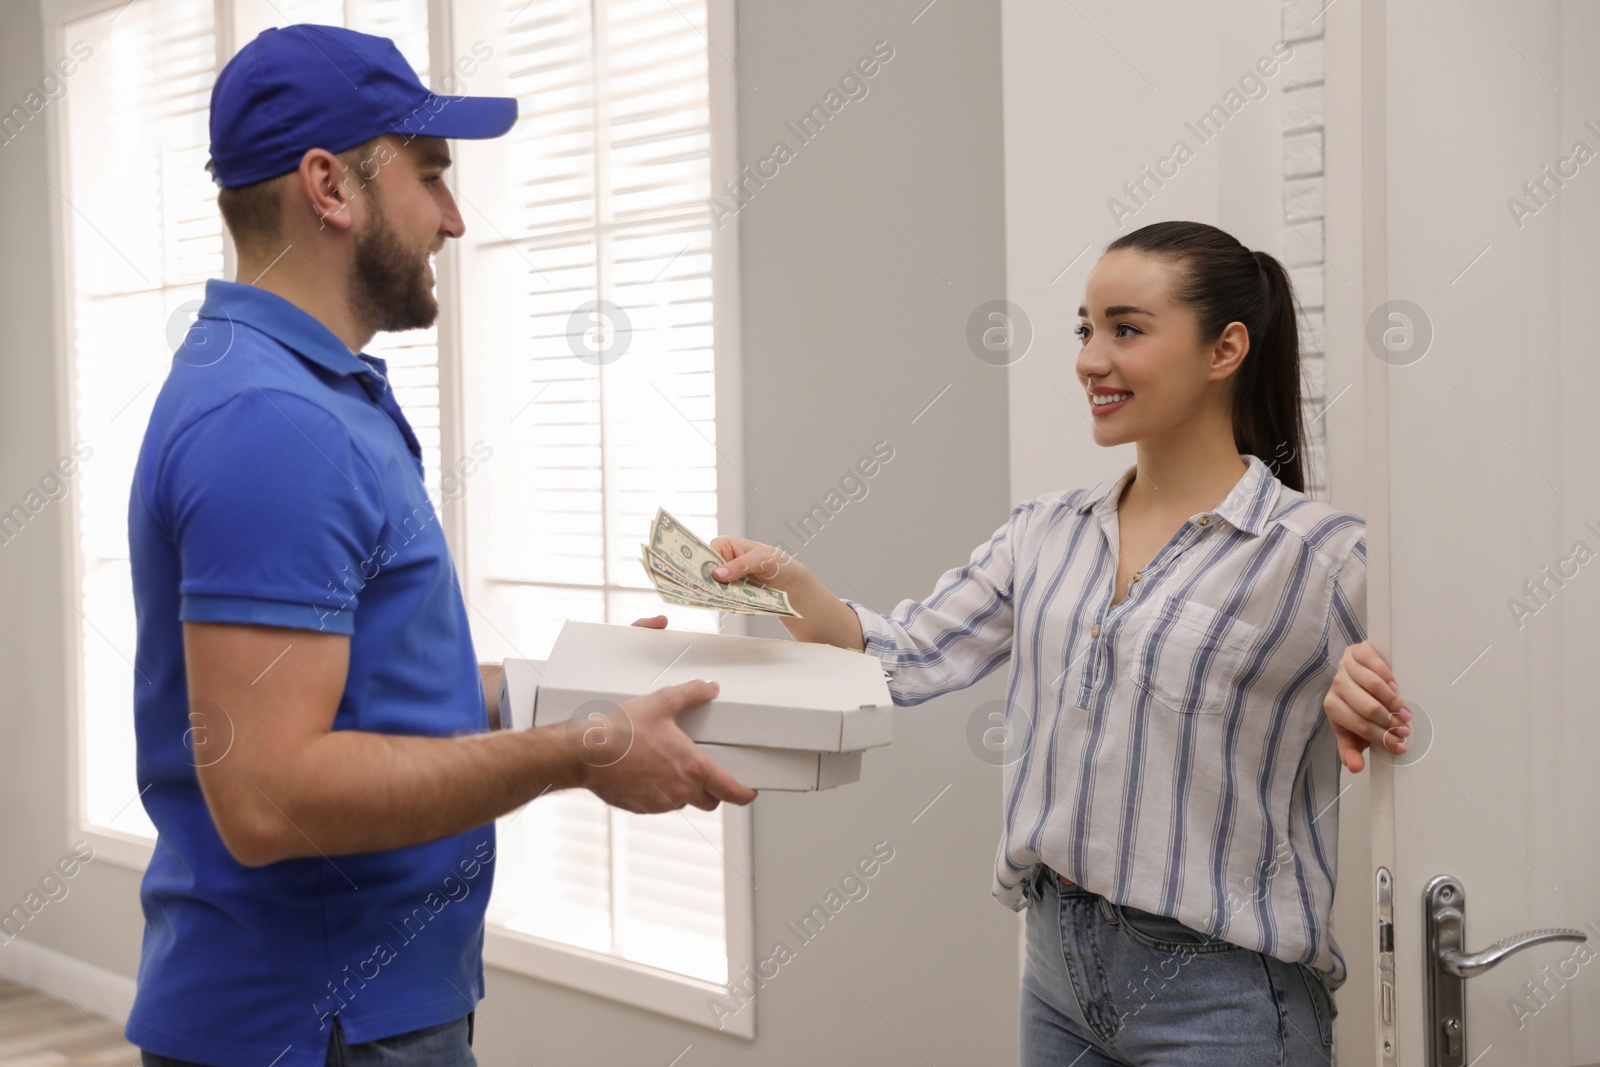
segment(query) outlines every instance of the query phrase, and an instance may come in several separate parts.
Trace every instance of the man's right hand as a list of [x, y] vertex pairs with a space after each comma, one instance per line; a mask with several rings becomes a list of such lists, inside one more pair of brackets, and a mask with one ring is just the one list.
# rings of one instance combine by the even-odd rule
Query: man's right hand
[[724, 800], [745, 806], [757, 795], [713, 762], [679, 727], [676, 720], [683, 711], [706, 703], [717, 695], [719, 687], [715, 682], [689, 681], [628, 700], [619, 706], [575, 719], [568, 726], [568, 739], [583, 767], [583, 784], [608, 804], [633, 812], [647, 814], [676, 810], [688, 804], [710, 811]]

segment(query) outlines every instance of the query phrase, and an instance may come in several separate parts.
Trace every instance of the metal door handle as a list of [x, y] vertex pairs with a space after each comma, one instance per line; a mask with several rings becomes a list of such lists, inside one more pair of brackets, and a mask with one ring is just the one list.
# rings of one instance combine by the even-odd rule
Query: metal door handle
[[1465, 950], [1465, 892], [1459, 880], [1443, 874], [1429, 881], [1424, 894], [1425, 946], [1428, 969], [1428, 1012], [1427, 1029], [1428, 1061], [1431, 1067], [1466, 1067], [1465, 981], [1489, 970], [1514, 953], [1539, 944], [1558, 941], [1581, 942], [1588, 940], [1584, 931], [1568, 928], [1541, 928], [1505, 938], [1475, 953]]
[[1448, 974], [1463, 979], [1475, 977], [1489, 970], [1514, 953], [1538, 944], [1557, 941], [1580, 942], [1587, 940], [1585, 932], [1571, 928], [1546, 928], [1529, 931], [1503, 939], [1477, 952], [1469, 953], [1456, 949], [1441, 949], [1438, 958], [1438, 966]]

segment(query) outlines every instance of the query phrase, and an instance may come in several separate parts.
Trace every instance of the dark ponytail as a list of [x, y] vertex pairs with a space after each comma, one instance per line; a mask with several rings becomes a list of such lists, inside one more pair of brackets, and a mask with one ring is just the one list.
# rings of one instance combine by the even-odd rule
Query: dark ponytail
[[1250, 344], [1249, 352], [1234, 375], [1232, 417], [1237, 451], [1259, 457], [1289, 489], [1305, 492], [1298, 327], [1292, 284], [1281, 262], [1267, 252], [1252, 252], [1226, 232], [1207, 224], [1176, 221], [1152, 224], [1115, 239], [1106, 252], [1126, 249], [1164, 257], [1179, 266], [1173, 299], [1195, 311], [1201, 343], [1214, 343], [1228, 324], [1237, 320], [1247, 328]]

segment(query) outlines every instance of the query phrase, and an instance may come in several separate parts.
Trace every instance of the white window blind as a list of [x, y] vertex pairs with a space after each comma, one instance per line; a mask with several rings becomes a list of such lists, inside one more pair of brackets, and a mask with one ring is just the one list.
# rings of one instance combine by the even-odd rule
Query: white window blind
[[[712, 310], [708, 53], [705, 3], [658, 0], [503, 0], [488, 18], [466, 21], [457, 43], [482, 39], [494, 58], [466, 91], [516, 96], [522, 117], [506, 139], [459, 149], [465, 160], [458, 187], [466, 227], [463, 299], [468, 392], [494, 457], [469, 495], [469, 586], [479, 647], [542, 659], [565, 618], [624, 623], [664, 611], [675, 629], [712, 630], [716, 617], [662, 606], [640, 569], [640, 547], [658, 505], [708, 534], [717, 527], [718, 505]], [[719, 983], [728, 975], [721, 815], [692, 809], [646, 818], [608, 809], [587, 793], [544, 798], [501, 824], [502, 852], [490, 919], [506, 928]]]
[[[202, 300], [204, 279], [223, 276], [223, 226], [216, 207], [216, 187], [203, 167], [209, 155], [209, 98], [216, 71], [216, 6], [212, 0], [135, 0], [132, 4], [67, 24], [66, 41], [84, 40], [92, 50], [65, 96], [67, 234], [70, 253], [74, 411], [77, 433], [96, 450], [76, 484], [83, 667], [84, 730], [80, 759], [83, 811], [88, 824], [151, 839], [155, 832], [136, 796], [132, 710], [135, 636], [125, 519], [133, 468], [148, 417], [177, 345]], [[427, 479], [437, 501], [440, 478], [438, 362], [434, 329], [378, 336], [368, 350], [390, 361], [390, 379], [423, 447]], [[349, 5], [361, 27], [390, 35], [426, 76], [426, 0], [360, 0]], [[283, 21], [341, 21], [346, 5], [338, 0], [288, 0]]]
[[95, 449], [75, 484], [80, 587], [71, 594], [80, 611], [84, 716], [79, 766], [84, 817], [90, 824], [148, 838], [155, 833], [136, 797], [132, 708], [135, 638], [127, 536], [127, 511], [134, 464], [147, 419], [176, 347], [202, 295], [202, 282], [222, 273], [222, 240], [214, 187], [203, 167], [208, 155], [207, 113], [215, 65], [214, 21], [211, 0], [139, 0], [119, 13], [115, 9], [67, 25], [66, 41], [82, 40], [94, 50], [75, 75], [65, 99], [66, 165], [63, 174], [70, 285], [71, 347], [75, 432]]
[[[439, 503], [441, 435], [493, 447], [469, 486], [463, 571], [480, 658], [545, 655], [565, 618], [621, 622], [664, 611], [676, 630], [711, 630], [715, 617], [662, 606], [640, 571], [637, 548], [658, 505], [708, 534], [718, 525], [717, 445], [713, 359], [708, 77], [705, 2], [628, 2], [456, 4], [457, 60], [451, 92], [518, 96], [523, 118], [506, 139], [454, 143], [457, 159], [480, 150], [457, 184], [469, 235], [459, 246], [460, 304], [446, 307], [464, 325], [460, 372], [468, 394], [462, 413], [442, 411], [437, 330], [378, 336], [367, 350], [388, 360], [399, 401], [423, 444], [429, 489]], [[76, 482], [84, 700], [80, 779], [88, 824], [148, 839], [155, 833], [136, 798], [132, 712], [134, 630], [125, 528], [132, 467], [151, 406], [207, 278], [223, 276], [223, 237], [207, 160], [207, 103], [216, 68], [218, 14], [231, 2], [234, 25], [249, 29], [313, 20], [391, 36], [426, 81], [430, 62], [427, 0], [136, 0], [127, 7], [67, 24], [66, 41], [83, 38], [95, 48], [63, 102], [73, 397], [77, 434], [96, 448]], [[500, 866], [489, 919], [501, 929], [720, 984], [729, 973], [722, 814], [692, 810], [644, 818], [609, 809], [585, 792], [550, 795], [501, 822]], [[575, 356], [574, 339], [622, 325], [627, 348]], [[608, 321], [573, 316], [592, 300], [621, 307]]]

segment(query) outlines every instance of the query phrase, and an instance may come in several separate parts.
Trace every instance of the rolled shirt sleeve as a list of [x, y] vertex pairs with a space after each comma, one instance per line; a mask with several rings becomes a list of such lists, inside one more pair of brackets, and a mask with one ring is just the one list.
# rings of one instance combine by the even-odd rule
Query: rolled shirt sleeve
[[292, 393], [256, 389], [238, 394], [199, 419], [174, 440], [158, 481], [158, 498], [181, 558], [180, 617], [184, 621], [246, 623], [353, 634], [361, 590], [384, 564], [379, 548], [385, 513], [382, 488], [369, 462], [358, 452], [349, 432], [332, 413]]
[[1010, 659], [1014, 619], [1013, 591], [1016, 537], [1034, 505], [1020, 505], [988, 541], [974, 549], [966, 565], [946, 571], [925, 600], [904, 600], [887, 616], [857, 601], [843, 600], [859, 615], [867, 652], [877, 656], [889, 674], [889, 689], [896, 705], [914, 705], [973, 684]]
[[1334, 574], [1330, 621], [1328, 629], [1328, 662], [1336, 669], [1347, 647], [1366, 640], [1367, 631], [1366, 612], [1366, 545], [1364, 532], [1353, 541]]

